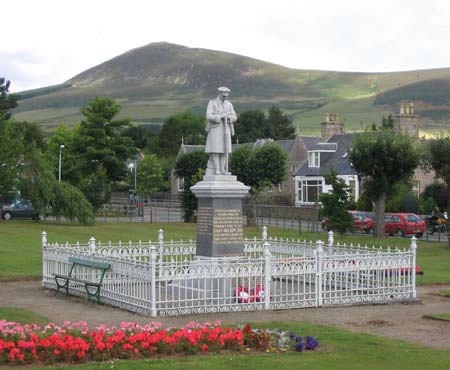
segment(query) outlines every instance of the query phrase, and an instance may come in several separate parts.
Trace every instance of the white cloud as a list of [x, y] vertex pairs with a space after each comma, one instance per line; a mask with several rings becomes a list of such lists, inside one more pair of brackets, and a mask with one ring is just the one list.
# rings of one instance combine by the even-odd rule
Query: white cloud
[[133, 48], [157, 41], [166, 41], [193, 47], [209, 48], [241, 54], [295, 68], [358, 71], [381, 71], [444, 67], [450, 67], [450, 42], [449, 35], [450, 3], [444, 0], [437, 0], [426, 2], [415, 0], [380, 0], [376, 1], [348, 0], [335, 1], [331, 0], [300, 1], [278, 0], [250, 0], [244, 1], [230, 0], [225, 2], [168, 0], [155, 2], [134, 0], [123, 1], [115, 0], [64, 0], [17, 0], [2, 4], [2, 27], [9, 37], [2, 37], [0, 48], [0, 73], [13, 81], [13, 90], [17, 90], [60, 83], [89, 68]]

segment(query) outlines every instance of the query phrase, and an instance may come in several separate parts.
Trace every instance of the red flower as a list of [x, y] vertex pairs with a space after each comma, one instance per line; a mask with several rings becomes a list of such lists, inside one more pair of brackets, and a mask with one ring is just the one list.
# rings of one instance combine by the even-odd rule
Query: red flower
[[203, 352], [207, 352], [209, 348], [208, 345], [204, 344], [201, 346], [201, 351]]
[[246, 324], [244, 328], [244, 332], [248, 334], [251, 332], [251, 326], [248, 324]]

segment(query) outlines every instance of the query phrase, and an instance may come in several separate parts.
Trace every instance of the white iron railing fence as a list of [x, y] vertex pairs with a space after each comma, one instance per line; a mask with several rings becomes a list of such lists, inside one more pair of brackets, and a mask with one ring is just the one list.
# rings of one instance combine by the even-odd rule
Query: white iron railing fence
[[[195, 241], [164, 242], [163, 231], [159, 231], [158, 242], [99, 243], [92, 237], [87, 244], [48, 243], [46, 233], [42, 232], [43, 268], [43, 287], [56, 288], [53, 274], [67, 274], [70, 268], [69, 257], [76, 257], [111, 264], [111, 270], [106, 273], [101, 292], [102, 301], [117, 307], [153, 316], [216, 312], [244, 311], [312, 307], [380, 302], [416, 300], [415, 277], [417, 239], [412, 238], [410, 248], [406, 249], [377, 248], [357, 245], [335, 244], [330, 231], [326, 247], [323, 242], [297, 241], [267, 237], [267, 229], [263, 228], [262, 239], [245, 239], [243, 257], [195, 257]], [[96, 279], [95, 272], [79, 269], [76, 273], [78, 279]], [[84, 286], [74, 283], [70, 285], [70, 294], [85, 295]]]

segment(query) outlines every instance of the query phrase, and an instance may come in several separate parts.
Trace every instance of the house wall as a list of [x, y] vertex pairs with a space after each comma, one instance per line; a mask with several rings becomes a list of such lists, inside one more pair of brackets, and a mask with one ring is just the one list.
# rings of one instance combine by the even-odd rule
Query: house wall
[[[295, 176], [295, 205], [299, 207], [313, 204], [315, 203], [309, 202], [305, 202], [302, 198], [301, 190], [301, 185], [302, 181], [307, 180], [316, 180], [321, 182], [321, 193], [330, 193], [332, 190], [332, 186], [325, 184], [325, 179], [321, 176]], [[360, 192], [360, 183], [358, 175], [338, 175], [337, 177], [344, 180], [345, 184], [349, 186], [352, 181], [354, 182], [354, 191], [355, 201], [359, 200]]]

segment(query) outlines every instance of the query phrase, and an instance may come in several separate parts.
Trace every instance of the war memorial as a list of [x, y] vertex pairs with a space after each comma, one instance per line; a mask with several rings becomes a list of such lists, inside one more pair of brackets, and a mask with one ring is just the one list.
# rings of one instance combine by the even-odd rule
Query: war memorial
[[73, 294], [131, 311], [153, 316], [162, 316], [217, 312], [269, 310], [416, 300], [415, 266], [417, 245], [414, 236], [408, 249], [389, 249], [335, 243], [332, 230], [328, 235], [328, 242], [269, 238], [265, 226], [260, 238], [243, 238], [242, 200], [248, 195], [249, 188], [228, 171], [228, 161], [236, 116], [233, 106], [228, 99], [230, 91], [227, 87], [218, 87], [218, 97], [208, 103], [206, 115], [208, 136], [205, 151], [210, 155], [203, 180], [190, 188], [198, 199], [196, 240], [166, 241], [161, 229], [156, 241], [100, 242], [93, 237], [86, 243], [79, 242], [73, 244], [51, 241], [51, 235], [42, 232], [43, 276], [43, 287], [57, 290], [58, 294]]

